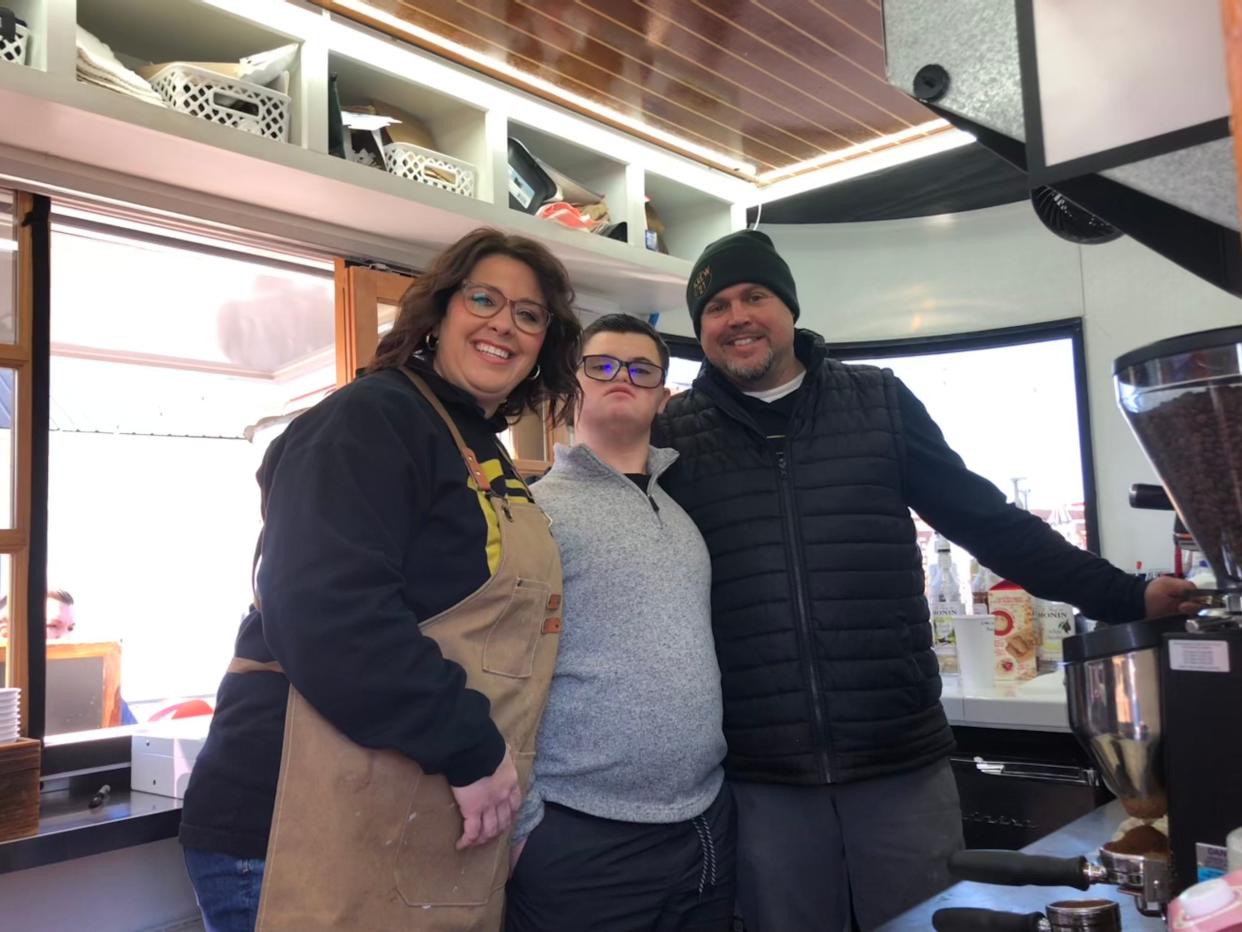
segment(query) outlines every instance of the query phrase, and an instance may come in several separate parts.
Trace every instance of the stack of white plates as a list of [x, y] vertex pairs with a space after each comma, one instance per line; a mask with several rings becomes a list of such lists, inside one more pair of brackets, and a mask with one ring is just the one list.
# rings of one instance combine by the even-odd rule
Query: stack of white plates
[[17, 688], [0, 688], [0, 744], [13, 742], [19, 737], [20, 723], [20, 696], [21, 690]]

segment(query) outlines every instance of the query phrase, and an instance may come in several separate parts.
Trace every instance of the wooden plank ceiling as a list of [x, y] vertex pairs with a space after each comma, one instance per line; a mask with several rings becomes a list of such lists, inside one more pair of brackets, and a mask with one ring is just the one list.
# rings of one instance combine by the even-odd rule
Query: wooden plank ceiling
[[[933, 121], [933, 114], [885, 82], [880, 0], [368, 0], [371, 7], [625, 115], [733, 159], [753, 165], [761, 177], [766, 173], [792, 174], [807, 160], [830, 165], [842, 150], [858, 156], [857, 146]], [[311, 0], [318, 5], [444, 54], [444, 50], [333, 0]]]

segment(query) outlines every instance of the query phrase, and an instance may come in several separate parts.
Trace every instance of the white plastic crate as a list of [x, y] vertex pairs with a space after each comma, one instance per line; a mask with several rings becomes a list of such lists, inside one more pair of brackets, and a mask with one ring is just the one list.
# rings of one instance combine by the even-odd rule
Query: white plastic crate
[[232, 78], [184, 62], [174, 62], [163, 68], [150, 78], [150, 84], [173, 109], [257, 135], [284, 142], [288, 139], [290, 99], [288, 95], [248, 82]]
[[468, 197], [474, 197], [477, 170], [470, 163], [449, 157], [440, 153], [408, 143], [391, 143], [383, 148], [387, 171], [393, 174]]
[[18, 23], [15, 27], [15, 36], [13, 40], [7, 40], [0, 35], [0, 61], [11, 62], [24, 65], [30, 34], [28, 28]]

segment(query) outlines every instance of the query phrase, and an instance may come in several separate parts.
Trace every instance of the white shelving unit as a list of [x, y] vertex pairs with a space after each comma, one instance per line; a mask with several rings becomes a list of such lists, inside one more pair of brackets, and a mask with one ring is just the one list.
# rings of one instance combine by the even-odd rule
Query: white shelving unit
[[[348, 254], [417, 266], [473, 227], [492, 225], [541, 240], [563, 259], [588, 307], [639, 313], [684, 313], [684, 284], [693, 258], [704, 244], [741, 224], [741, 204], [754, 194], [751, 183], [677, 156], [298, 0], [8, 0], [36, 31], [28, 67], [0, 62], [0, 181], [112, 198], [275, 234], [297, 230], [304, 241]], [[300, 48], [290, 87], [293, 104], [289, 142], [276, 142], [145, 103], [75, 80], [75, 27], [79, 23], [133, 64], [173, 61], [227, 61], [296, 41]], [[336, 73], [342, 103], [375, 98], [424, 120], [442, 153], [475, 164], [479, 179], [472, 199], [327, 155], [328, 74]], [[611, 218], [629, 223], [626, 243], [578, 231], [509, 209], [506, 147], [509, 134], [522, 139], [537, 156], [608, 199]], [[671, 256], [644, 249], [644, 193], [651, 193], [667, 229]]]

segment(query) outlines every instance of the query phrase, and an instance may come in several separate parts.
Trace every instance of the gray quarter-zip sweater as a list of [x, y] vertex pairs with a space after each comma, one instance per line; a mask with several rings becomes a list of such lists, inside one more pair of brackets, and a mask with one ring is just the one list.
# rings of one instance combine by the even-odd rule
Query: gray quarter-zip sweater
[[580, 444], [570, 448], [558, 444], [551, 472], [533, 486], [534, 497], [550, 518], [564, 567], [564, 623], [554, 679], [539, 733], [532, 785], [519, 812], [514, 839], [525, 838], [541, 820], [545, 799], [601, 818], [638, 823], [667, 823], [692, 819], [706, 810], [720, 791], [725, 750], [719, 670], [712, 640], [710, 612], [711, 559], [695, 523], [659, 486], [658, 478], [678, 456], [674, 450], [651, 448], [648, 461], [649, 485], [647, 493]]

